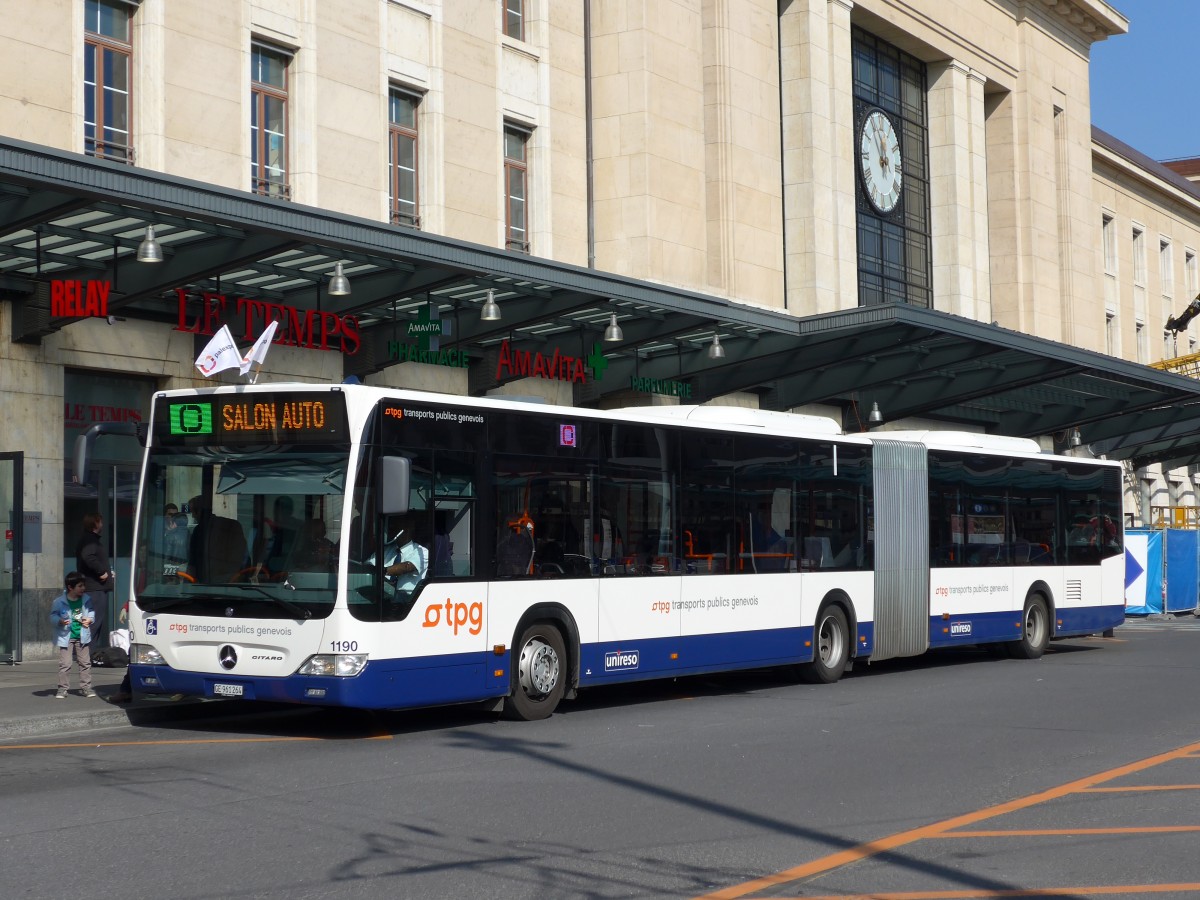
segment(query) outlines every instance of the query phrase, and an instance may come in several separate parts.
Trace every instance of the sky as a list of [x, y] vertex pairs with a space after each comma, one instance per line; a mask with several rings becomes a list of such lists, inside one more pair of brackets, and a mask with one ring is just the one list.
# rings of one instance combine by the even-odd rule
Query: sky
[[1200, 0], [1106, 0], [1129, 21], [1128, 33], [1093, 44], [1090, 71], [1092, 124], [1155, 160], [1200, 156], [1200, 119], [1196, 107], [1196, 88], [1200, 78]]

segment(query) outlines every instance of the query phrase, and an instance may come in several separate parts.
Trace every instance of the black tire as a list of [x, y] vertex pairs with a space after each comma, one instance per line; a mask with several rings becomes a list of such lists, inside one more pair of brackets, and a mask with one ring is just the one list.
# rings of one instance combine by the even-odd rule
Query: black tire
[[525, 629], [511, 655], [515, 678], [514, 691], [504, 702], [504, 717], [511, 719], [529, 721], [544, 719], [551, 715], [564, 695], [568, 671], [564, 641], [558, 629], [546, 623], [536, 623]]
[[798, 676], [806, 683], [832, 684], [839, 680], [846, 668], [848, 662], [850, 641], [848, 625], [844, 612], [837, 606], [831, 605], [823, 608], [819, 614], [814, 632], [813, 661], [797, 666]]
[[1026, 600], [1022, 617], [1022, 631], [1021, 638], [1006, 645], [1010, 656], [1019, 659], [1036, 659], [1041, 657], [1049, 643], [1051, 628], [1051, 624], [1046, 601], [1039, 594], [1032, 594]]

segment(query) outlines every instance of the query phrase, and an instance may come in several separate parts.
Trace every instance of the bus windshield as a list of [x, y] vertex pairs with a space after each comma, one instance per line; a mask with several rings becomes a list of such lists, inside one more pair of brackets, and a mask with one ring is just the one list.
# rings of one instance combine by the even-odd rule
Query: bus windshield
[[135, 576], [139, 607], [148, 612], [168, 610], [178, 614], [306, 618], [327, 616], [333, 607], [338, 576], [338, 547], [347, 465], [345, 449], [307, 446], [209, 447], [154, 448], [146, 463]]

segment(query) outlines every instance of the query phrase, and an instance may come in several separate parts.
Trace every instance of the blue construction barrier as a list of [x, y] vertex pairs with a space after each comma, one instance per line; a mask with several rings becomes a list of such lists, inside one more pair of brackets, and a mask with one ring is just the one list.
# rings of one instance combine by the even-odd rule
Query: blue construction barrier
[[1126, 576], [1125, 581], [1126, 615], [1145, 615], [1163, 612], [1163, 531], [1155, 529], [1125, 529]]
[[1164, 529], [1165, 593], [1165, 612], [1174, 613], [1196, 610], [1200, 597], [1200, 534], [1193, 529]]
[[1175, 613], [1195, 610], [1200, 602], [1200, 534], [1196, 530], [1167, 528], [1163, 529], [1126, 529], [1126, 614], [1141, 615], [1160, 613]]

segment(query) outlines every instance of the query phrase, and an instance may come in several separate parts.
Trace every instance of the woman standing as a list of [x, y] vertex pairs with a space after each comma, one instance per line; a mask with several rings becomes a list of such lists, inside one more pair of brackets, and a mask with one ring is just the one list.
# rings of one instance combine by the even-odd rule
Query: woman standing
[[86, 592], [90, 595], [95, 615], [91, 628], [91, 645], [97, 648], [105, 646], [110, 594], [113, 584], [114, 574], [111, 569], [108, 554], [100, 535], [104, 521], [102, 515], [97, 512], [86, 514], [83, 519], [83, 532], [76, 546], [76, 570], [83, 575]]

